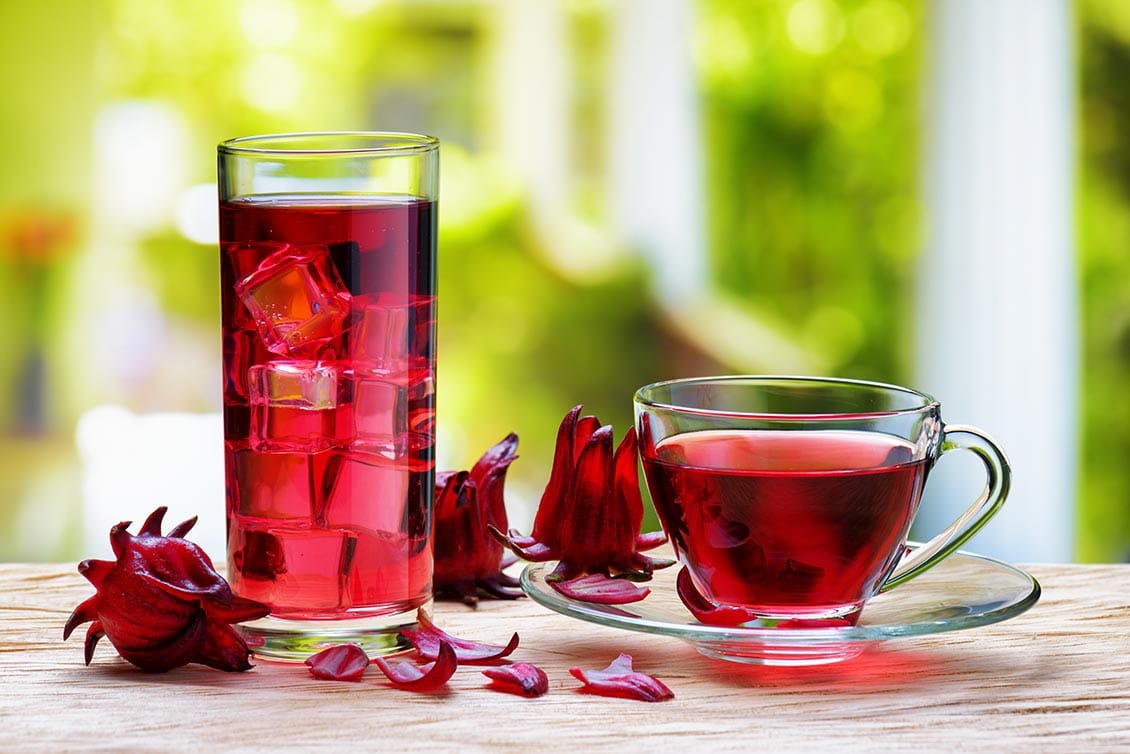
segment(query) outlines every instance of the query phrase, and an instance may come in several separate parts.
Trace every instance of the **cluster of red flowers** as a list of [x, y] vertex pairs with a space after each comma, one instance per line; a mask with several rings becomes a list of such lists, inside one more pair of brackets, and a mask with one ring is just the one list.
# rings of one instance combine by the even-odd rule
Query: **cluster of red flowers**
[[[650, 579], [653, 569], [669, 566], [674, 561], [642, 555], [666, 541], [662, 531], [640, 534], [644, 513], [637, 468], [637, 443], [635, 429], [631, 427], [614, 451], [613, 427], [601, 424], [595, 416], [582, 416], [582, 406], [577, 405], [566, 416], [559, 427], [551, 473], [528, 537], [508, 528], [501, 492], [506, 468], [513, 459], [517, 440], [513, 434], [485, 454], [470, 472], [447, 475], [436, 506], [436, 530], [437, 592], [455, 591], [468, 601], [472, 583], [494, 594], [501, 575], [501, 543], [525, 561], [558, 561], [547, 581], [570, 598], [610, 604], [631, 602], [644, 598], [649, 593], [632, 582]], [[457, 497], [451, 490], [470, 488], [480, 494]], [[498, 542], [485, 535], [489, 529]]]

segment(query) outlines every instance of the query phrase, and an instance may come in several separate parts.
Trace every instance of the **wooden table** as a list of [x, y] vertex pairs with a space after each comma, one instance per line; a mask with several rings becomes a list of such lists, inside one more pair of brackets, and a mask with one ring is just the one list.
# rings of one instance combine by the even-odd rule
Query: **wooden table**
[[[250, 672], [231, 675], [192, 665], [161, 675], [145, 675], [127, 664], [103, 640], [90, 667], [83, 666], [81, 629], [65, 644], [60, 637], [67, 614], [92, 590], [70, 565], [0, 564], [0, 751], [127, 750], [352, 750], [534, 753], [549, 750], [611, 752], [666, 750], [706, 751], [1093, 752], [1130, 752], [1130, 566], [1043, 565], [1028, 568], [1044, 585], [1043, 599], [1026, 614], [1000, 624], [930, 637], [893, 640], [849, 662], [815, 668], [767, 668], [709, 660], [678, 639], [646, 636], [579, 622], [545, 610], [529, 600], [483, 603], [477, 611], [445, 602], [437, 607], [437, 623], [455, 635], [502, 643], [517, 629], [523, 641], [512, 659], [539, 663], [551, 677], [551, 693], [534, 700], [488, 690], [478, 668], [460, 667], [445, 694], [427, 695], [393, 690], [372, 667], [361, 684], [314, 681], [302, 667], [261, 662]], [[655, 674], [675, 691], [675, 700], [654, 704], [584, 695], [567, 671], [570, 666], [603, 667], [621, 651], [634, 655], [637, 669]]]

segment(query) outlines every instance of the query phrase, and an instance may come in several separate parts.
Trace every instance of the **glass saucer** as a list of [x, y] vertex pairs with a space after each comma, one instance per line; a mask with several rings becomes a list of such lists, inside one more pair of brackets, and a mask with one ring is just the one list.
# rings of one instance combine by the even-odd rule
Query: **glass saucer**
[[1042, 589], [1034, 577], [1019, 568], [988, 557], [959, 551], [922, 575], [868, 601], [856, 626], [829, 628], [722, 627], [699, 623], [681, 603], [674, 588], [679, 565], [656, 572], [654, 580], [644, 583], [652, 592], [643, 601], [622, 605], [604, 605], [567, 598], [545, 582], [545, 576], [553, 570], [554, 563], [530, 563], [521, 574], [521, 586], [527, 595], [543, 606], [570, 617], [611, 627], [683, 639], [707, 656], [730, 661], [770, 665], [814, 665], [846, 660], [859, 654], [875, 641], [968, 629], [1001, 621], [1020, 615], [1037, 602]]

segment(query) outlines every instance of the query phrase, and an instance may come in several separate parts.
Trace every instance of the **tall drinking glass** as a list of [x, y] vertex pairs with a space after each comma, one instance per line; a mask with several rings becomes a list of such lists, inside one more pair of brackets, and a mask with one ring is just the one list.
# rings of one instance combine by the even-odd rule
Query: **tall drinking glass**
[[417, 611], [430, 609], [433, 563], [430, 534], [434, 475], [437, 139], [413, 134], [348, 132], [252, 136], [222, 142], [218, 152], [228, 566], [231, 583], [237, 594], [270, 604], [271, 615], [240, 627], [256, 655], [300, 661], [329, 643], [356, 642], [372, 655], [402, 650], [397, 632], [416, 623]]

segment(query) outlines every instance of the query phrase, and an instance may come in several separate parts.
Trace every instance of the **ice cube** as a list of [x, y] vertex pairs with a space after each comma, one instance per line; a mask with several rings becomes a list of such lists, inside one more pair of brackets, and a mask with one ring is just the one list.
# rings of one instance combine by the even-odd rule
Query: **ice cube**
[[335, 452], [330, 454], [324, 477], [324, 508], [317, 525], [333, 528], [345, 528], [360, 531], [396, 533], [405, 531], [407, 497], [410, 491], [410, 473], [406, 466], [388, 463], [379, 456]]
[[224, 245], [221, 257], [221, 285], [224, 289], [222, 319], [225, 329], [256, 329], [257, 325], [251, 313], [235, 291], [236, 284], [254, 273], [261, 260], [289, 246], [281, 242], [251, 242]]
[[404, 455], [407, 439], [409, 402], [407, 377], [403, 375], [382, 375], [354, 369], [349, 371], [347, 379], [351, 379], [352, 411], [352, 440], [356, 448], [380, 454], [391, 461]]
[[254, 272], [235, 283], [236, 292], [253, 317], [266, 347], [273, 353], [298, 357], [316, 357], [324, 354], [344, 332], [350, 309], [350, 295], [333, 265], [328, 249], [322, 245], [298, 245], [288, 244], [263, 260]]
[[256, 451], [285, 453], [296, 452], [317, 453], [339, 443], [337, 436], [340, 380], [340, 368], [334, 364], [307, 360], [287, 360], [255, 365], [249, 371], [251, 415], [250, 420], [250, 445]]
[[315, 465], [317, 458], [306, 453], [263, 453], [248, 448], [232, 452], [234, 488], [233, 508], [240, 517], [272, 521], [309, 522], [317, 502], [316, 498], [321, 487], [319, 470]]
[[380, 293], [354, 299], [357, 321], [351, 332], [351, 353], [355, 362], [371, 370], [389, 374], [429, 366], [432, 352], [432, 334], [434, 318], [434, 297], [400, 295], [389, 293]]
[[382, 606], [392, 610], [410, 609], [425, 602], [431, 591], [431, 575], [432, 553], [430, 548], [419, 546], [420, 542], [409, 538], [403, 534], [357, 534], [346, 580], [348, 598], [353, 608]]
[[276, 616], [297, 613], [307, 616], [321, 612], [331, 614], [349, 606], [349, 594], [345, 588], [346, 574], [352, 566], [354, 537], [342, 531], [272, 527], [266, 531], [278, 542], [279, 552], [276, 557], [286, 567], [264, 586], [264, 594], [256, 598], [269, 602]]
[[286, 570], [281, 542], [275, 536], [267, 532], [233, 524], [228, 527], [228, 546], [231, 584], [242, 597], [268, 603], [274, 598], [274, 579]]

